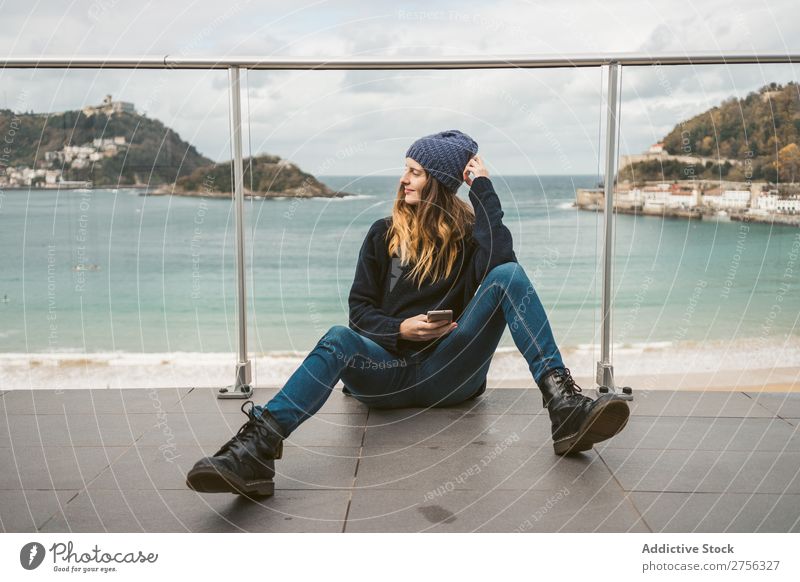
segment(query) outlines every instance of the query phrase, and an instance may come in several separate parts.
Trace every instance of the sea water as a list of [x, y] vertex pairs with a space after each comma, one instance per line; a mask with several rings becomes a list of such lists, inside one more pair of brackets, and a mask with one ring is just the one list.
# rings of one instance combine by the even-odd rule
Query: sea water
[[[237, 349], [234, 210], [231, 199], [140, 195], [142, 191], [127, 189], [5, 191], [0, 199], [0, 353], [235, 353]], [[613, 342], [621, 348], [736, 342], [773, 344], [798, 335], [800, 257], [800, 229], [777, 225], [618, 215], [615, 220], [612, 301]], [[249, 353], [276, 355], [308, 352], [331, 325], [347, 325], [349, 292], [361, 243], [372, 221], [390, 214], [399, 181], [394, 177], [320, 177], [328, 186], [353, 194], [344, 198], [245, 200], [246, 285]], [[530, 277], [550, 319], [559, 347], [583, 348], [599, 344], [601, 319], [603, 215], [573, 208], [575, 188], [596, 185], [593, 176], [492, 176], [519, 261]], [[502, 350], [515, 348], [508, 329], [499, 344]], [[464, 185], [458, 195], [468, 201], [468, 188]]]

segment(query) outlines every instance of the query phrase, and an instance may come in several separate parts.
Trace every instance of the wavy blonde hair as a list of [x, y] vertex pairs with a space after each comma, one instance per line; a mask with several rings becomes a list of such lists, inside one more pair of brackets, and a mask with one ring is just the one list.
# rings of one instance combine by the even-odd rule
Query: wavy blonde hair
[[426, 171], [427, 180], [420, 193], [420, 200], [416, 205], [406, 203], [403, 184], [399, 185], [392, 211], [392, 224], [386, 234], [389, 256], [399, 256], [402, 265], [415, 264], [409, 275], [416, 282], [418, 290], [426, 278], [433, 282], [449, 276], [456, 261], [460, 245], [467, 235], [471, 234], [475, 219], [473, 208]]

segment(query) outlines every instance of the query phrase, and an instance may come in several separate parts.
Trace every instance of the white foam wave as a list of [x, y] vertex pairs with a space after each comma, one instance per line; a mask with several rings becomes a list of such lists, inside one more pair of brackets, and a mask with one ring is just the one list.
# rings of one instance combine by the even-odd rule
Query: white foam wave
[[349, 195], [341, 197], [333, 198], [329, 199], [333, 202], [345, 202], [364, 199], [368, 199], [377, 198], [377, 195], [357, 194]]
[[[153, 353], [112, 352], [82, 353], [74, 352], [8, 353], [0, 354], [0, 385], [7, 389], [142, 388], [173, 386], [221, 387], [232, 383], [237, 355], [228, 352], [202, 353], [183, 352]], [[661, 383], [650, 381], [649, 388], [668, 388], [679, 382], [692, 384], [696, 389], [715, 384], [733, 386], [749, 383], [800, 385], [800, 335], [766, 341], [756, 338], [744, 338], [735, 341], [679, 342], [652, 342], [615, 345], [612, 351], [615, 375], [620, 378], [662, 378]], [[281, 387], [303, 362], [307, 352], [282, 350], [251, 355], [253, 385]], [[515, 346], [499, 346], [493, 358], [488, 377], [490, 385], [532, 386], [532, 378], [526, 362]], [[559, 346], [565, 363], [583, 386], [592, 384], [600, 351], [597, 345], [583, 344], [578, 346]]]

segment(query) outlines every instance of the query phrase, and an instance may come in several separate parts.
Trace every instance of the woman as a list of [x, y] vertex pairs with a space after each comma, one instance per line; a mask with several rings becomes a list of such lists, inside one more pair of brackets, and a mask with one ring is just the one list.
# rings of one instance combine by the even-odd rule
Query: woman
[[[507, 324], [518, 348], [525, 358], [551, 418], [555, 453], [560, 455], [587, 450], [618, 433], [626, 424], [630, 412], [626, 401], [610, 393], [593, 400], [583, 395], [565, 367], [542, 305], [529, 278], [514, 254], [511, 233], [501, 220], [504, 214], [475, 141], [460, 131], [450, 130], [420, 138], [406, 151], [406, 165], [390, 217], [380, 219], [371, 226], [362, 246], [349, 299], [350, 327], [335, 325], [328, 330], [279, 393], [262, 407], [251, 403], [246, 424], [213, 456], [199, 460], [187, 476], [187, 485], [196, 491], [268, 495], [273, 493], [274, 460], [282, 457], [282, 441], [304, 421], [320, 409], [341, 378], [345, 392], [370, 406], [384, 408], [449, 406], [480, 395], [486, 387], [486, 377], [494, 351]], [[427, 322], [428, 310], [452, 309], [455, 321]], [[464, 180], [471, 188], [469, 195], [472, 207], [455, 195]]]

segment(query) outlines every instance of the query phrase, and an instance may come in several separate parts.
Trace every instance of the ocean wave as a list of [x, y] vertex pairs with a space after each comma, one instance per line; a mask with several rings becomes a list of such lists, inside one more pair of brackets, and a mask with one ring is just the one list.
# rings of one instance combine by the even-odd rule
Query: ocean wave
[[353, 195], [349, 195], [341, 197], [333, 198], [330, 199], [331, 202], [341, 202], [358, 200], [365, 199], [370, 199], [377, 198], [377, 195], [359, 194], [355, 194]]
[[[611, 345], [612, 354], [616, 352], [642, 353], [649, 352], [677, 353], [683, 351], [730, 352], [752, 352], [756, 350], [774, 350], [782, 347], [787, 350], [800, 349], [800, 335], [790, 335], [782, 338], [742, 337], [731, 340], [723, 339], [639, 342], [616, 342]], [[196, 363], [198, 356], [205, 361], [225, 362], [235, 359], [233, 352], [189, 352], [183, 351], [161, 352], [134, 352], [122, 350], [110, 351], [86, 352], [78, 348], [64, 348], [57, 351], [25, 352], [12, 352], [0, 353], [0, 364], [21, 359], [72, 359], [76, 358], [101, 361], [122, 360], [132, 363], [158, 361], [165, 359], [176, 362]], [[301, 350], [270, 350], [270, 351], [251, 353], [250, 358], [267, 359], [293, 359], [306, 356], [308, 352]], [[600, 343], [580, 343], [575, 345], [558, 345], [561, 351], [573, 354], [599, 352], [601, 348]], [[519, 355], [519, 349], [513, 345], [501, 345], [496, 348], [495, 353]], [[796, 356], [792, 354], [789, 358], [800, 360], [800, 351]], [[8, 330], [2, 333], [14, 332], [17, 330]]]

